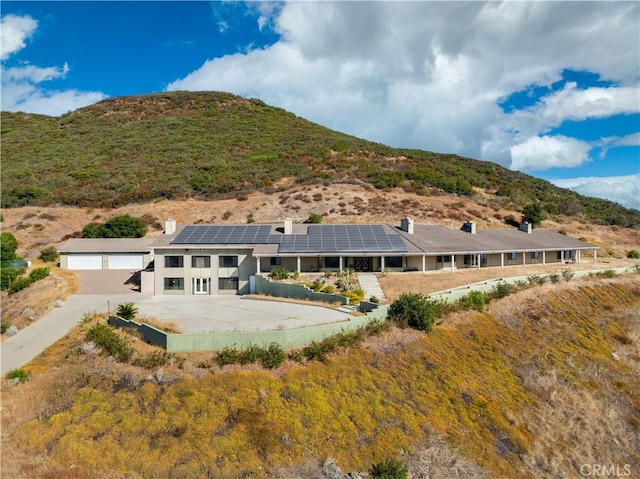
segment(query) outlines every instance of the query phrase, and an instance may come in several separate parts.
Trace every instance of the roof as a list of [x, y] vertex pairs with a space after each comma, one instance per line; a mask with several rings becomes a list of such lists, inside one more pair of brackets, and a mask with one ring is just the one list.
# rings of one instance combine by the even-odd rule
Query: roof
[[460, 230], [452, 230], [439, 225], [425, 225], [415, 224], [414, 229], [414, 234], [409, 234], [399, 229], [397, 231], [406, 240], [415, 245], [417, 249], [428, 254], [496, 253], [519, 251], [546, 251], [567, 249], [596, 249], [596, 247], [577, 239], [550, 230], [535, 229], [530, 233], [514, 229], [486, 230], [479, 229], [473, 234]]
[[180, 247], [252, 249], [255, 256], [269, 256], [347, 254], [355, 256], [371, 254], [390, 255], [411, 255], [470, 254], [528, 251], [549, 251], [567, 249], [596, 249], [596, 247], [580, 240], [552, 231], [535, 229], [530, 233], [514, 229], [484, 230], [479, 229], [473, 234], [460, 230], [450, 229], [439, 225], [415, 224], [412, 235], [395, 226], [386, 224], [293, 224], [292, 234], [285, 234], [281, 224], [261, 225], [191, 225], [178, 229], [174, 234], [162, 236], [153, 243], [153, 247]]
[[64, 254], [85, 253], [149, 253], [151, 250], [151, 244], [155, 238], [73, 238], [64, 242], [59, 248], [59, 252]]

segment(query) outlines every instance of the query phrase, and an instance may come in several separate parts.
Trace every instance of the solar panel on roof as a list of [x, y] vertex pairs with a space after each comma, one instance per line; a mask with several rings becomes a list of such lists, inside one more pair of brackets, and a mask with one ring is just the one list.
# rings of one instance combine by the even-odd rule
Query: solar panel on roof
[[225, 225], [194, 225], [187, 226], [173, 239], [172, 244], [259, 244], [278, 243], [281, 238], [276, 235], [270, 235], [271, 227], [263, 225], [237, 225], [233, 226]]

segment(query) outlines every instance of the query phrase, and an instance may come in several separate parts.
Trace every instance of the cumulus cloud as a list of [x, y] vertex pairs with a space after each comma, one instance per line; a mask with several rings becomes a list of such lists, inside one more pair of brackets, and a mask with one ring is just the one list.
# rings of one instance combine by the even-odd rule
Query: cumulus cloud
[[[271, 47], [208, 60], [198, 69], [168, 86], [168, 90], [224, 90], [259, 98], [334, 129], [394, 146], [411, 147], [459, 154], [490, 160], [515, 169], [541, 170], [550, 167], [569, 167], [586, 162], [590, 148], [585, 142], [564, 137], [552, 140], [548, 130], [566, 121], [605, 117], [619, 113], [637, 112], [640, 105], [638, 90], [639, 52], [638, 3], [511, 2], [289, 2], [260, 16], [259, 27], [270, 24], [282, 37]], [[589, 71], [615, 83], [610, 87], [581, 89], [569, 82], [560, 90], [550, 92], [531, 108], [506, 114], [499, 106], [500, 100], [534, 85], [549, 87], [561, 79], [564, 69]]]
[[86, 92], [73, 89], [63, 90], [52, 90], [45, 87], [44, 82], [59, 79], [64, 79], [69, 70], [67, 62], [61, 67], [43, 67], [27, 64], [21, 64], [17, 66], [6, 67], [5, 63], [11, 56], [26, 47], [25, 40], [31, 37], [37, 28], [37, 22], [28, 16], [7, 15], [0, 20], [2, 28], [1, 32], [2, 64], [0, 68], [2, 93], [0, 105], [3, 111], [20, 111], [57, 116], [104, 99], [105, 95], [99, 92]]
[[5, 60], [12, 54], [20, 50], [26, 46], [26, 40], [32, 36], [38, 25], [36, 21], [29, 16], [19, 16], [10, 14], [0, 19], [0, 59]]
[[524, 171], [539, 171], [557, 167], [573, 167], [578, 166], [589, 160], [588, 152], [593, 148], [586, 142], [572, 138], [558, 135], [559, 136], [551, 136], [531, 137], [522, 143], [515, 145], [510, 148], [512, 160], [512, 168]]
[[610, 200], [630, 208], [634, 208], [640, 210], [640, 173], [626, 176], [604, 177], [591, 177], [579, 178], [559, 179], [549, 180], [559, 187], [569, 188], [581, 194]]

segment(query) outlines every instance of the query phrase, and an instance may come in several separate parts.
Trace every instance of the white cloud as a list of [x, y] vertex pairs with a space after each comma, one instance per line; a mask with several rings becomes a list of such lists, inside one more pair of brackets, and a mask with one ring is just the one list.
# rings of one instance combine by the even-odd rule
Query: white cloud
[[551, 182], [560, 187], [569, 188], [579, 193], [584, 195], [608, 199], [630, 208], [634, 208], [640, 210], [640, 173], [631, 175], [610, 177], [592, 177], [561, 179], [552, 179]]
[[20, 111], [57, 116], [104, 99], [105, 95], [99, 92], [86, 92], [73, 89], [67, 90], [54, 90], [46, 88], [43, 83], [51, 80], [64, 79], [69, 71], [69, 67], [66, 61], [62, 67], [43, 67], [27, 64], [5, 68], [4, 62], [13, 54], [25, 47], [25, 40], [33, 35], [37, 27], [37, 22], [28, 16], [22, 17], [14, 15], [7, 15], [1, 19], [2, 56], [3, 64], [0, 69], [2, 94], [0, 105], [3, 111]]
[[3, 17], [0, 21], [0, 59], [5, 60], [12, 54], [20, 50], [26, 46], [25, 41], [31, 37], [37, 28], [37, 22], [29, 16], [22, 17], [10, 14]]
[[512, 146], [510, 149], [512, 160], [512, 168], [524, 171], [539, 171], [556, 167], [574, 167], [582, 164], [589, 160], [588, 154], [592, 147], [587, 143], [576, 139], [563, 136], [539, 136], [529, 138], [522, 143]]
[[[568, 119], [599, 118], [621, 112], [638, 111], [639, 29], [639, 4], [612, 2], [289, 2], [269, 10], [258, 20], [260, 28], [272, 24], [282, 39], [270, 47], [206, 61], [200, 68], [168, 86], [168, 90], [224, 90], [250, 97], [255, 97], [337, 130], [391, 145], [449, 152], [495, 161], [516, 168], [523, 163], [522, 156], [515, 162], [510, 153], [525, 154], [525, 148], [535, 146], [550, 128]], [[549, 95], [529, 110], [507, 114], [497, 105], [500, 100], [533, 84], [547, 86], [559, 80], [564, 69], [589, 71], [616, 82], [615, 87], [580, 90], [574, 84]], [[534, 166], [532, 156], [524, 163], [530, 169], [542, 170], [546, 165], [569, 166], [582, 163], [589, 148], [581, 142], [560, 138], [555, 143], [555, 156]]]

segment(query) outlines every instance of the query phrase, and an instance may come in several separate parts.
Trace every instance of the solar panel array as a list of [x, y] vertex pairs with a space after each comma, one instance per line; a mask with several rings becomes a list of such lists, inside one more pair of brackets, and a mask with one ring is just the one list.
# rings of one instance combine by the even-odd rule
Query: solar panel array
[[389, 235], [382, 225], [309, 225], [307, 235], [284, 235], [279, 245], [279, 253], [338, 253], [361, 252], [408, 252], [407, 248], [400, 235], [394, 233]]
[[259, 244], [276, 243], [280, 241], [278, 236], [272, 237], [271, 233], [271, 226], [263, 225], [235, 225], [231, 226], [209, 225], [196, 225], [194, 226], [187, 226], [172, 240], [171, 244]]

